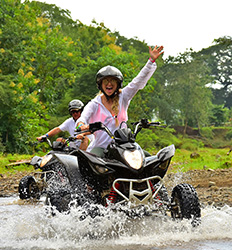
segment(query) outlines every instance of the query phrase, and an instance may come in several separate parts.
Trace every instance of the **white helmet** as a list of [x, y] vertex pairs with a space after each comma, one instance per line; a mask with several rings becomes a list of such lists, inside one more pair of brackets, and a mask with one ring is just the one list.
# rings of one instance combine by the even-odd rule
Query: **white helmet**
[[78, 111], [83, 109], [84, 105], [80, 100], [76, 99], [75, 99], [71, 101], [70, 102], [68, 106], [69, 114], [70, 112], [70, 115], [72, 110], [76, 110]]

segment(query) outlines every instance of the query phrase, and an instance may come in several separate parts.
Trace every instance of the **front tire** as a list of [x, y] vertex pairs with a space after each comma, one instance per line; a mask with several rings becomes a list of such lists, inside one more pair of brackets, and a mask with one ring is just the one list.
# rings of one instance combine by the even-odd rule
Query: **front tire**
[[40, 191], [35, 179], [33, 176], [24, 176], [20, 181], [18, 189], [20, 199], [27, 199], [31, 198], [40, 199]]
[[200, 223], [201, 211], [199, 202], [198, 197], [196, 191], [192, 185], [188, 184], [180, 184], [173, 188], [171, 199], [171, 215], [173, 219], [192, 219], [192, 225], [195, 226], [199, 224]]
[[53, 190], [48, 192], [47, 200], [49, 201], [50, 205], [55, 207], [60, 213], [69, 211], [70, 208], [69, 205], [72, 199], [71, 198], [71, 194], [69, 190], [65, 189], [62, 189], [58, 190]]

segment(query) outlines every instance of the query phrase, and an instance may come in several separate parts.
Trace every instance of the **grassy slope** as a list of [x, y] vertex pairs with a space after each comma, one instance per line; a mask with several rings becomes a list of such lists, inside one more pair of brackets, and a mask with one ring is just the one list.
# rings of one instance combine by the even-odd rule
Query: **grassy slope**
[[23, 164], [15, 166], [6, 166], [11, 163], [14, 162], [27, 159], [27, 160], [32, 158], [32, 156], [30, 155], [23, 155], [13, 154], [15, 155], [8, 154], [7, 156], [3, 155], [0, 155], [0, 174], [5, 174], [9, 175], [17, 173], [19, 171], [28, 171], [30, 172], [34, 170], [35, 169], [31, 166], [26, 164]]
[[[231, 159], [232, 154], [231, 152], [231, 155], [226, 155], [229, 150], [228, 148], [219, 149], [205, 148], [201, 148], [194, 152], [182, 149], [177, 149], [172, 161], [171, 167], [172, 171], [180, 171], [180, 169], [184, 172], [189, 171], [187, 170], [202, 169], [209, 169], [209, 168], [213, 169], [222, 168], [222, 169], [232, 167], [232, 157]], [[195, 158], [191, 158], [191, 153], [195, 153]]]

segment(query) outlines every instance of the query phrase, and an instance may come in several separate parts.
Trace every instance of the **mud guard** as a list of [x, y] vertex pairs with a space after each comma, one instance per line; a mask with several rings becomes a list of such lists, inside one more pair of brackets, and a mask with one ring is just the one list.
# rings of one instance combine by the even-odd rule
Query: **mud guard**
[[70, 183], [73, 188], [74, 189], [79, 188], [81, 183], [82, 183], [82, 179], [79, 168], [78, 159], [77, 161], [77, 156], [70, 155], [64, 154], [54, 154], [55, 157], [61, 162], [62, 162], [65, 167]]

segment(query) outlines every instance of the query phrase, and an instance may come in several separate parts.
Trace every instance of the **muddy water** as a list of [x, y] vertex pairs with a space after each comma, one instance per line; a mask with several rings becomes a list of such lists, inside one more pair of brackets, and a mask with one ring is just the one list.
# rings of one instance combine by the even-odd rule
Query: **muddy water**
[[72, 250], [76, 249], [85, 250], [154, 250], [158, 249], [167, 250], [227, 250], [232, 249], [232, 208], [227, 206], [220, 209], [209, 207], [202, 209], [202, 224], [197, 228], [192, 228], [188, 221], [183, 221], [178, 223], [168, 219], [164, 219], [148, 217], [143, 219], [130, 220], [122, 213], [116, 213], [110, 212], [106, 209], [101, 209], [103, 217], [89, 218], [81, 221], [80, 218], [84, 211], [80, 209], [72, 209], [70, 215], [58, 214], [52, 217], [49, 211], [44, 205], [44, 201], [35, 204], [23, 202], [16, 197], [10, 197], [8, 198], [0, 198], [0, 249], [8, 250], [19, 249], [28, 250], [57, 249]]

